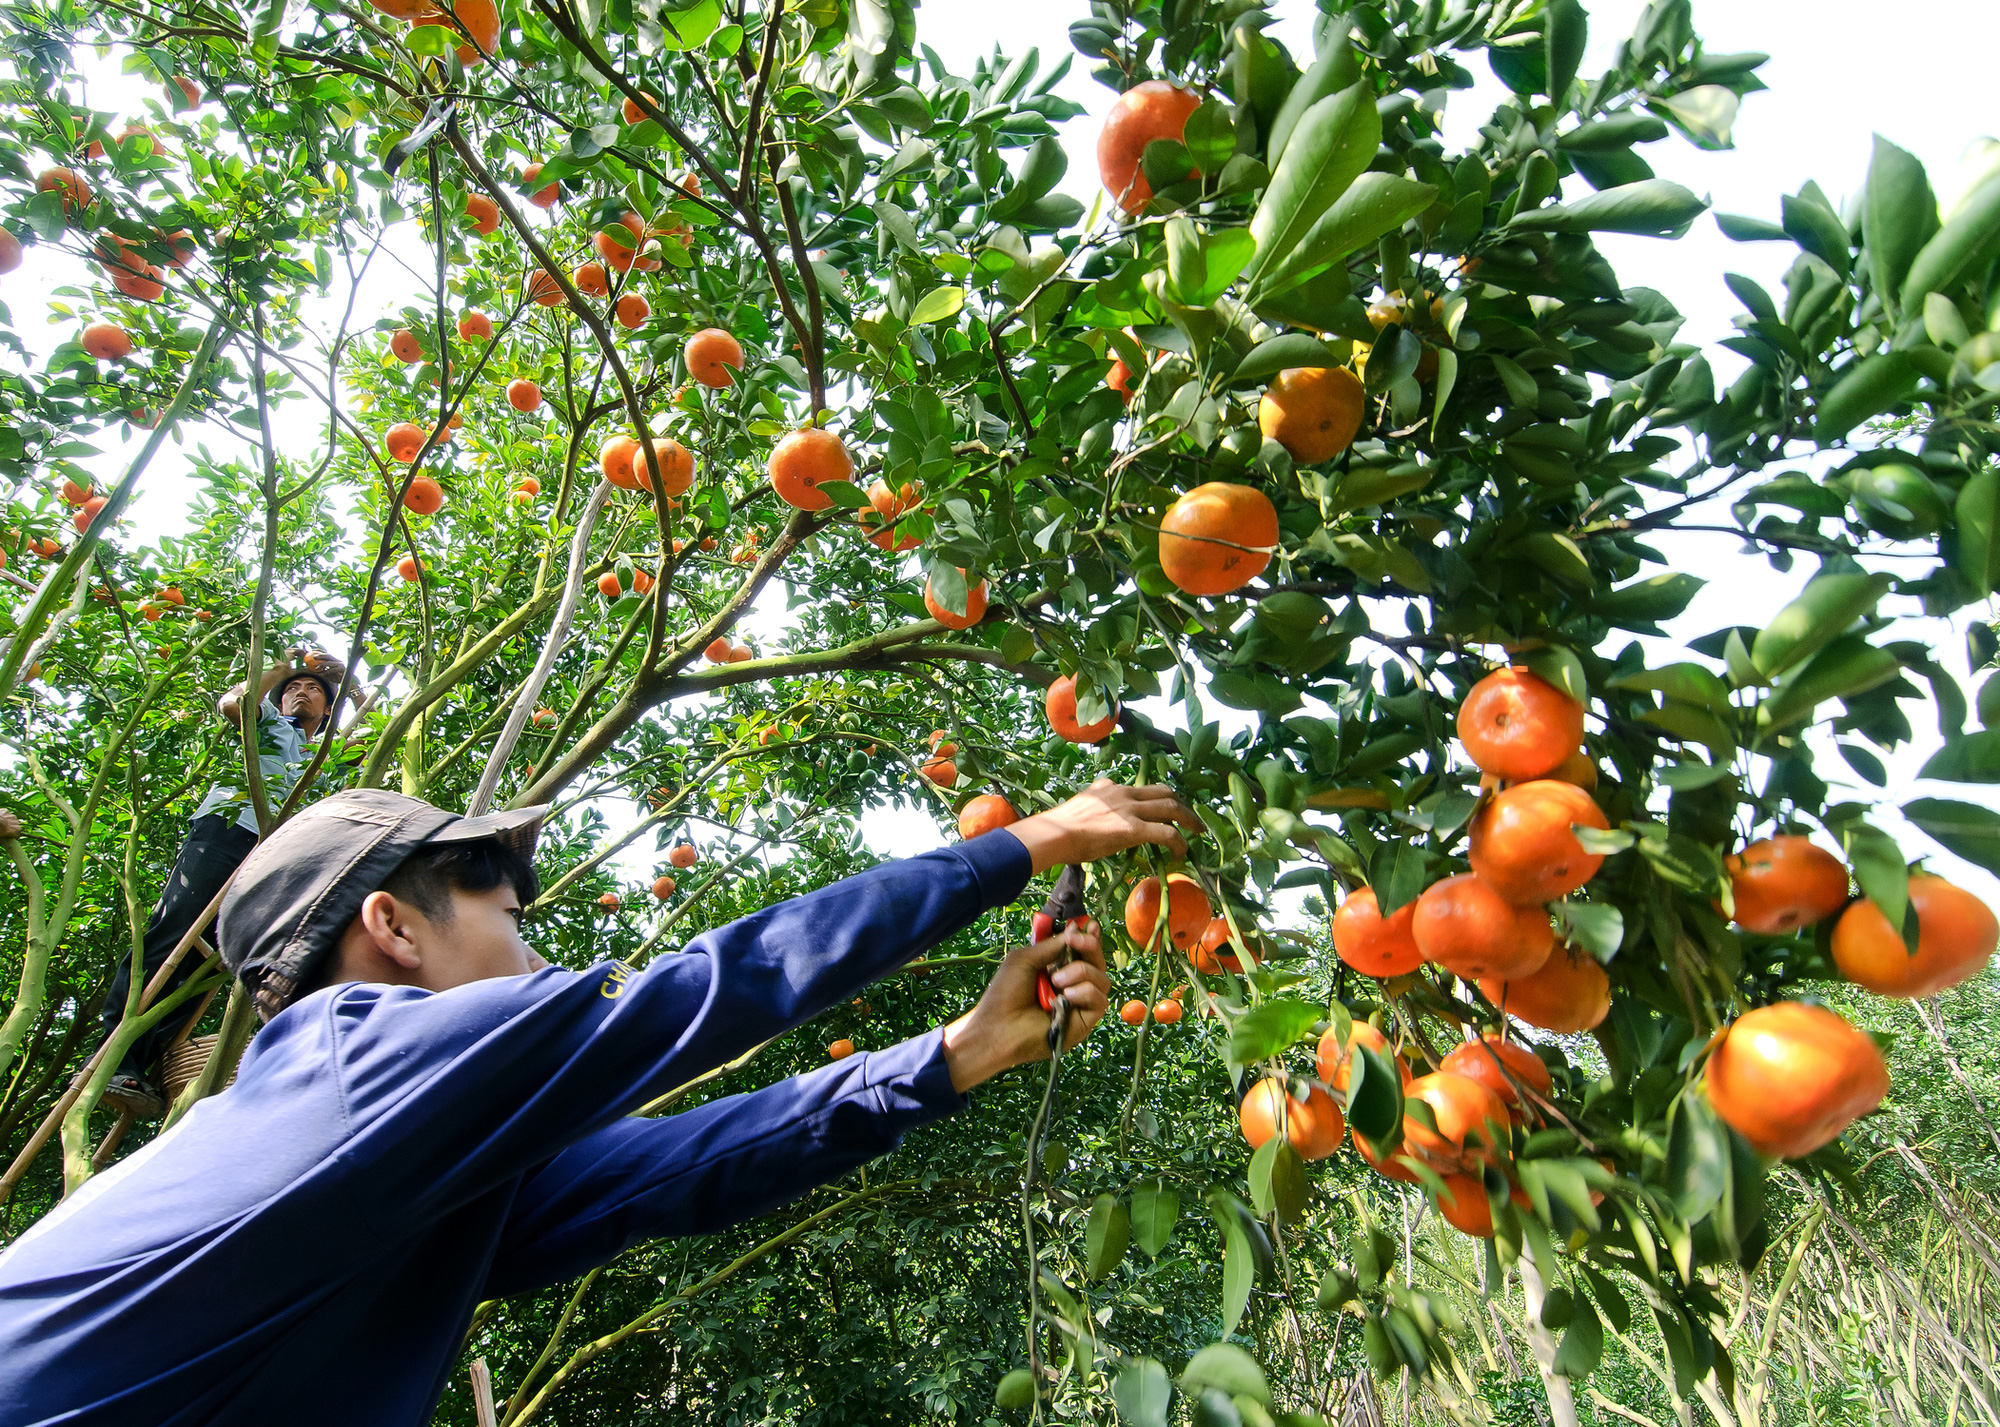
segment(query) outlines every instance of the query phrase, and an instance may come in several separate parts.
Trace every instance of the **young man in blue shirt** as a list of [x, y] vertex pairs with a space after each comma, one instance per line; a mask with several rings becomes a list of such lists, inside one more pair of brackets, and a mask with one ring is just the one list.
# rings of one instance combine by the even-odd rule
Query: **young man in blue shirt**
[[477, 1303], [565, 1280], [650, 1237], [704, 1233], [759, 1215], [893, 1148], [905, 1130], [959, 1109], [966, 1091], [1008, 1067], [1048, 1055], [1036, 976], [1046, 969], [1071, 1006], [1072, 1045], [1103, 1016], [1109, 985], [1096, 935], [1075, 928], [1007, 955], [973, 1010], [910, 1041], [663, 1119], [629, 1118], [635, 1108], [819, 1014], [1020, 894], [1033, 873], [1151, 843], [1184, 852], [1176, 826], [1199, 826], [1166, 788], [1099, 784], [1062, 806], [967, 842], [881, 867], [703, 934], [637, 972], [613, 961], [578, 972], [545, 965], [520, 938], [520, 914], [537, 892], [530, 859], [543, 808], [465, 819], [388, 791], [341, 792], [300, 812], [248, 856], [220, 911], [220, 949], [266, 1020], [228, 1093], [199, 1103], [173, 1130], [78, 1190], [0, 1256], [0, 1427], [45, 1423], [206, 1427], [420, 1427], [434, 1410]]

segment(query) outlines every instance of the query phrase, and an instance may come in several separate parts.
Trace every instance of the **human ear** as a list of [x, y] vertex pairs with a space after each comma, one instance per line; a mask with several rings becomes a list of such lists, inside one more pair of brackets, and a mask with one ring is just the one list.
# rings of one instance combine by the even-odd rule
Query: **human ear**
[[404, 907], [389, 893], [378, 890], [367, 895], [357, 918], [372, 949], [405, 971], [414, 972], [422, 966], [422, 954], [411, 927], [412, 909]]

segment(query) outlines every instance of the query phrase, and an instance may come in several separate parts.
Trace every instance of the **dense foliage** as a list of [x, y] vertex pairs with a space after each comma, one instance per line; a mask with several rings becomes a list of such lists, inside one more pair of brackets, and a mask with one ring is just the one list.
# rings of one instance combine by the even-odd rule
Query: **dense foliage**
[[[1734, 275], [1743, 375], [1722, 390], [1668, 295], [1612, 271], [1593, 234], [1682, 235], [1706, 205], [1647, 165], [1647, 144], [1721, 146], [1764, 57], [1707, 53], [1685, 0], [1655, 0], [1603, 75], [1579, 74], [1590, 22], [1579, 0], [1371, 0], [1315, 17], [1313, 55], [1288, 54], [1251, 0], [1096, 1], [1070, 28], [1076, 52], [1121, 98], [1100, 148], [1104, 196], [1067, 198], [1060, 73], [1032, 52], [948, 74], [902, 0], [332, 6], [16, 2], [0, 10], [8, 62], [0, 248], [61, 246], [102, 279], [50, 299], [78, 334], [39, 365], [9, 327], [0, 382], [10, 592], [0, 664], [0, 802], [23, 822], [0, 920], [13, 991], [0, 1039], [10, 1232], [147, 1134], [97, 1108], [110, 1068], [90, 1029], [199, 796], [247, 755], [213, 700], [315, 628], [346, 630], [355, 704], [266, 826], [345, 779], [465, 807], [555, 803], [535, 938], [553, 961], [670, 954], [684, 934], [862, 866], [861, 813], [904, 798], [951, 819], [977, 793], [1032, 812], [1099, 772], [1173, 782], [1208, 826], [1189, 863], [1202, 911], [1183, 937], [1123, 911], [1150, 858], [1094, 869], [1091, 907], [1119, 939], [1114, 993], [1140, 1006], [1066, 1060], [1050, 1143], [1028, 1142], [1042, 1080], [1020, 1072], [868, 1173], [728, 1235], [647, 1246], [564, 1290], [483, 1309], [467, 1350], [492, 1372], [503, 1420], [851, 1423], [1005, 1418], [1300, 1423], [1373, 1401], [1408, 1420], [1717, 1418], [1995, 1420], [1994, 1290], [1991, 981], [1906, 1006], [1841, 982], [1948, 962], [1942, 984], [1979, 971], [1992, 942], [1932, 928], [1928, 884], [1823, 752], [1887, 797], [1880, 752], [1921, 740], [1931, 778], [2000, 782], [2000, 732], [1979, 731], [1945, 652], [1898, 634], [1898, 611], [1960, 611], [2000, 583], [2000, 176], [1941, 213], [1921, 164], [1885, 140], [1847, 211], [1810, 183], [1767, 215], [1714, 215], [1730, 237], [1797, 248], [1782, 295]], [[1359, 894], [1386, 920], [1455, 886], [1469, 859], [1485, 886], [1507, 881], [1578, 992], [1539, 1018], [1490, 966], [1432, 952], [1377, 979], [1328, 925]], [[655, 1112], [812, 1066], [836, 1037], [876, 1046], [954, 1013], [1028, 924], [1026, 904]], [[1874, 1045], [1815, 1026], [1827, 1056], [1766, 1134], [1727, 1087], [1732, 1024], [1810, 998], [1896, 1040], [1882, 1099]], [[1653, 534], [1721, 524], [1798, 585], [1794, 600], [1649, 659], [1702, 580], [1665, 567]], [[187, 533], [143, 546], [118, 525], [165, 439], [206, 417], [246, 434], [253, 460], [201, 458]], [[1533, 1055], [1494, 1080], [1519, 1113], [1454, 1134], [1406, 1077], [1500, 1027]], [[1754, 843], [1812, 835], [1837, 885], [1808, 915], [1760, 917]], [[1902, 811], [1943, 847], [2000, 872], [2000, 814], [1929, 797]], [[1524, 698], [1564, 762], [1482, 754], [1479, 701], [1505, 685]], [[143, 115], [86, 108], [78, 64], [94, 45], [160, 85]], [[1465, 153], [1445, 150], [1440, 114], [1483, 64], [1512, 92]], [[118, 426], [151, 432], [120, 481], [94, 493], [78, 459]], [[251, 1025], [240, 998], [216, 998], [217, 1055], [178, 1107], [216, 1089]], [[1261, 1078], [1287, 1130], [1245, 1149], [1237, 1102]], [[700, 859], [654, 893], [618, 872], [687, 840]], [[415, 250], [396, 311], [359, 311], [348, 296]], [[761, 650], [736, 643], [747, 610], [784, 601], [785, 635]], [[1353, 1147], [1295, 1133], [1334, 1089]], [[1822, 1078], [1848, 1087], [1843, 1113], [1800, 1131]], [[222, 989], [210, 971], [120, 1033]], [[1432, 1146], [1394, 1180], [1362, 1163], [1370, 1158]], [[465, 1373], [441, 1412], [474, 1420]], [[1972, 624], [1973, 673], [2000, 645]]]

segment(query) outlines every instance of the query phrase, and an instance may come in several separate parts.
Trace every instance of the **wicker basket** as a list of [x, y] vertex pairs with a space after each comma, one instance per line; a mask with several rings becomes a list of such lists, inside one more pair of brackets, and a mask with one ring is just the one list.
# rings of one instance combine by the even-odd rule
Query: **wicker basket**
[[[161, 1075], [166, 1097], [170, 1104], [198, 1078], [220, 1038], [216, 1033], [189, 1038], [173, 1044], [161, 1059]], [[227, 1080], [217, 1087], [218, 1094], [235, 1080], [233, 1069]]]

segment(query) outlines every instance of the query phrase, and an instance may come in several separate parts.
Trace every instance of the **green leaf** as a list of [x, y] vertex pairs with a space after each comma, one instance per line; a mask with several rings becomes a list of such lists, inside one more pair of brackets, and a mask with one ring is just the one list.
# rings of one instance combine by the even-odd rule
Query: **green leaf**
[[2000, 251], [2000, 174], [1989, 178], [1960, 202], [1949, 220], [1925, 243], [1912, 260], [1902, 288], [1902, 309], [1909, 311], [1930, 291], [1949, 293], [1965, 276], [1980, 270], [1996, 251]]
[[1288, 256], [1280, 257], [1257, 280], [1265, 297], [1281, 293], [1396, 230], [1432, 204], [1438, 191], [1433, 185], [1382, 172], [1364, 172], [1326, 211]]
[[1838, 832], [1862, 894], [1875, 903], [1895, 928], [1902, 928], [1908, 906], [1908, 869], [1901, 849], [1888, 834], [1859, 819], [1839, 825]]
[[1923, 798], [1904, 805], [1902, 812], [1909, 821], [1951, 852], [2000, 876], [2000, 814], [1990, 809], [1955, 800]]
[[1779, 729], [1812, 714], [1819, 704], [1830, 699], [1845, 699], [1888, 682], [1899, 674], [1903, 665], [1892, 652], [1872, 645], [1860, 633], [1839, 637], [1819, 652], [1803, 668], [1779, 681], [1759, 711], [1760, 722]]
[[1739, 107], [1739, 98], [1735, 91], [1720, 83], [1695, 86], [1676, 95], [1654, 101], [1656, 106], [1667, 111], [1682, 130], [1698, 147], [1708, 150], [1725, 150], [1733, 147], [1732, 131]]
[[1207, 99], [1189, 116], [1184, 128], [1182, 142], [1194, 164], [1205, 174], [1218, 174], [1237, 150], [1235, 126], [1228, 106], [1216, 99]]
[[1232, 383], [1266, 380], [1283, 370], [1299, 367], [1333, 368], [1342, 365], [1342, 359], [1319, 338], [1309, 333], [1293, 332], [1266, 339], [1245, 354], [1230, 377]]
[[1700, 1221], [1719, 1203], [1728, 1181], [1730, 1161], [1727, 1134], [1704, 1094], [1690, 1093], [1681, 1095], [1674, 1104], [1669, 1129], [1664, 1184], [1684, 1219], [1691, 1223]]
[[[1224, 1255], [1221, 1312], [1222, 1325], [1221, 1336], [1226, 1338], [1232, 1335], [1240, 1323], [1255, 1282], [1256, 1262], [1248, 1228], [1233, 1215], [1224, 1225]], [[1189, 1381], [1184, 1373], [1183, 1384]], [[1195, 1370], [1191, 1363], [1189, 1373]]]
[[1699, 664], [1684, 662], [1625, 675], [1611, 681], [1611, 688], [1625, 690], [1647, 690], [1661, 692], [1668, 698], [1703, 706], [1720, 716], [1734, 716], [1729, 687], [1715, 674]]
[[252, 53], [259, 66], [267, 71], [278, 54], [279, 36], [286, 9], [286, 0], [263, 0], [254, 8], [250, 34]]
[[1179, 1194], [1169, 1187], [1156, 1182], [1136, 1188], [1131, 1197], [1131, 1222], [1135, 1243], [1150, 1258], [1157, 1258], [1171, 1240], [1181, 1206]]
[[1678, 617], [1707, 581], [1685, 573], [1668, 573], [1637, 580], [1593, 598], [1588, 606], [1590, 614], [1618, 627], [1642, 626]]
[[1939, 228], [1937, 201], [1921, 161], [1877, 133], [1862, 203], [1864, 246], [1868, 249], [1875, 292], [1893, 307], [1914, 258]]
[[1630, 1306], [1623, 1293], [1610, 1279], [1596, 1269], [1584, 1264], [1581, 1268], [1600, 1309], [1613, 1328], [1621, 1333], [1629, 1330], [1631, 1318]]
[[1280, 996], [1250, 1010], [1238, 1019], [1231, 1033], [1230, 1058], [1239, 1064], [1248, 1064], [1268, 1058], [1306, 1038], [1322, 1014], [1317, 1004]]
[[1580, 0], [1550, 0], [1544, 20], [1546, 83], [1545, 93], [1561, 107], [1575, 79], [1587, 44], [1588, 19]]
[[956, 286], [943, 286], [933, 289], [920, 298], [910, 313], [909, 323], [912, 327], [925, 323], [939, 321], [956, 316], [963, 306], [965, 297], [964, 289]]
[[1020, 172], [1011, 188], [989, 207], [989, 216], [997, 221], [1004, 221], [1049, 193], [1065, 174], [1068, 162], [1066, 151], [1059, 140], [1046, 135], [1030, 146], [1023, 160]]
[[1839, 441], [1862, 422], [1885, 413], [1914, 394], [1922, 374], [1906, 353], [1898, 352], [1879, 352], [1846, 366], [1833, 387], [1819, 399], [1814, 438], [1823, 445]]
[[1604, 1342], [1602, 1326], [1588, 1300], [1577, 1294], [1573, 1301], [1568, 1322], [1551, 1367], [1555, 1373], [1571, 1380], [1587, 1377], [1597, 1366], [1603, 1356]]
[[1400, 1142], [1399, 1132], [1404, 1110], [1401, 1077], [1392, 1057], [1363, 1043], [1351, 1047], [1348, 1093], [1348, 1115], [1354, 1130], [1376, 1145]]
[[864, 489], [857, 483], [850, 481], [827, 481], [820, 488], [834, 505], [850, 509], [859, 509], [870, 506], [871, 502]]
[[2000, 783], [2000, 731], [1990, 729], [1950, 739], [1924, 764], [1919, 773], [1920, 778], [1983, 784]]
[[1811, 580], [1799, 596], [1779, 611], [1757, 635], [1751, 649], [1751, 660], [1759, 672], [1770, 677], [1803, 661], [1871, 613], [1880, 598], [1894, 582], [1893, 576], [1878, 574], [1826, 574]]
[[1519, 229], [1569, 233], [1605, 231], [1678, 238], [1709, 205], [1681, 185], [1665, 180], [1653, 179], [1610, 188], [1572, 203], [1542, 208], [1517, 215], [1509, 226]]
[[1637, 110], [1628, 109], [1582, 124], [1576, 129], [1558, 138], [1557, 145], [1561, 150], [1590, 153], [1627, 150], [1632, 144], [1657, 141], [1668, 137], [1669, 127], [1660, 119]]
[[2000, 587], [2000, 473], [1987, 469], [1978, 472], [1966, 482], [1955, 502], [1957, 536], [1954, 558], [1955, 566], [1978, 594], [1988, 594]]
[[1373, 161], [1381, 138], [1381, 122], [1372, 85], [1360, 82], [1314, 103], [1305, 111], [1276, 166], [1249, 228], [1257, 247], [1247, 273], [1253, 285], [1280, 264], [1294, 259], [1312, 228]]
[[1623, 913], [1617, 907], [1607, 904], [1579, 902], [1565, 899], [1553, 904], [1553, 910], [1561, 939], [1586, 951], [1600, 963], [1610, 962], [1622, 944], [1624, 933]]
[[1107, 1193], [1098, 1196], [1093, 1202], [1089, 1216], [1086, 1234], [1086, 1277], [1093, 1282], [1104, 1279], [1123, 1258], [1131, 1236], [1130, 1218], [1126, 1206], [1116, 1195]]
[[1254, 1359], [1238, 1346], [1218, 1341], [1200, 1350], [1189, 1363], [1180, 1380], [1181, 1389], [1192, 1394], [1210, 1387], [1232, 1397], [1247, 1397], [1267, 1407], [1272, 1400], [1267, 1380]]
[[1359, 65], [1350, 42], [1346, 21], [1335, 17], [1329, 23], [1336, 28], [1322, 38], [1318, 57], [1293, 86], [1271, 122], [1265, 148], [1267, 160], [1274, 165], [1280, 163], [1299, 122], [1313, 105], [1352, 86], [1360, 76]]
[[1126, 1362], [1113, 1383], [1112, 1395], [1122, 1421], [1134, 1427], [1167, 1427], [1173, 1384], [1165, 1367], [1154, 1359], [1143, 1357]]
[[1741, 215], [1718, 212], [1714, 215], [1718, 227], [1731, 241], [1744, 242], [1787, 241], [1789, 236], [1781, 225], [1769, 221]]

